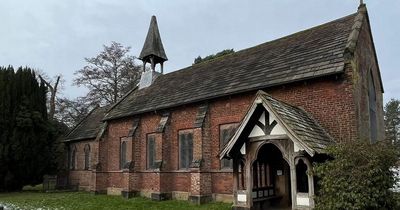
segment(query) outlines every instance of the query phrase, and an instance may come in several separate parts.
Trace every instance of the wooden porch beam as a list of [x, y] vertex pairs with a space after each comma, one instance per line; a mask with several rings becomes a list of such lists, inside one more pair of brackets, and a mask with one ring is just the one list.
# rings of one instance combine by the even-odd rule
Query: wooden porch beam
[[253, 137], [249, 137], [249, 141], [252, 142], [262, 141], [269, 140], [285, 140], [289, 139], [288, 135], [284, 134], [280, 135], [268, 135]]

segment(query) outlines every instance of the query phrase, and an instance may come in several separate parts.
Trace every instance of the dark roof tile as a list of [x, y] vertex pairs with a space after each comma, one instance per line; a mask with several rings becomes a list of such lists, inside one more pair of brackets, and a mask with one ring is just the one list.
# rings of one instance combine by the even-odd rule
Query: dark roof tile
[[279, 118], [283, 120], [285, 124], [287, 124], [301, 142], [305, 144], [310, 148], [319, 153], [323, 153], [326, 147], [333, 144], [334, 142], [333, 138], [322, 128], [312, 116], [302, 109], [297, 107], [278, 100], [265, 93], [261, 91], [258, 94], [271, 105], [273, 109], [279, 114]]
[[81, 140], [92, 139], [96, 138], [98, 134], [102, 127], [103, 122], [102, 121], [106, 112], [108, 107], [99, 107], [94, 109], [93, 109], [85, 118], [76, 125], [70, 133], [66, 136], [64, 141], [76, 141]]
[[343, 72], [344, 68], [344, 50], [357, 13], [334, 21], [269, 42], [209, 61], [192, 66], [160, 76], [150, 87], [133, 91], [110, 110], [104, 119], [109, 120], [167, 108], [247, 91], [260, 89], [272, 86]]

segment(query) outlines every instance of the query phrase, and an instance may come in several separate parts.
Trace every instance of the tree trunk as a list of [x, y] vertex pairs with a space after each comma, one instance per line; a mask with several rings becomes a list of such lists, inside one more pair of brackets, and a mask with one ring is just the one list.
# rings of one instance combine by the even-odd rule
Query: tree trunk
[[55, 83], [53, 87], [49, 82], [48, 82], [45, 80], [39, 75], [40, 79], [44, 82], [49, 89], [50, 93], [49, 107], [49, 111], [48, 118], [50, 119], [54, 119], [55, 109], [55, 103], [58, 86], [60, 79], [61, 76], [57, 76], [56, 82]]

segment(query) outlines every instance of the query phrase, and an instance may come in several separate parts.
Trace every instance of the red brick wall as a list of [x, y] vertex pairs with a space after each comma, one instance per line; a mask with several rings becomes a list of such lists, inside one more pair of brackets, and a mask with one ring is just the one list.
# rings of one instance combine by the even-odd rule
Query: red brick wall
[[[179, 169], [179, 153], [178, 132], [193, 128], [199, 104], [192, 104], [171, 109], [169, 121], [163, 133], [156, 133], [157, 138], [157, 159], [162, 156], [163, 166], [160, 173], [147, 169], [146, 136], [155, 133], [162, 114], [153, 112], [141, 115], [139, 127], [132, 139], [131, 150], [127, 153], [135, 160], [135, 178], [131, 180], [131, 185], [136, 190], [165, 191], [190, 191], [191, 175], [190, 171]], [[351, 75], [346, 74], [345, 76], [333, 77], [305, 82], [301, 82], [289, 85], [266, 89], [265, 91], [278, 99], [303, 108], [308, 112], [338, 141], [356, 138], [355, 108], [352, 93], [352, 84]], [[230, 170], [220, 170], [220, 161], [217, 156], [220, 151], [219, 127], [223, 124], [236, 123], [241, 121], [254, 98], [256, 91], [249, 93], [226, 97], [209, 102], [209, 109], [200, 135], [198, 128], [195, 136], [202, 135], [202, 149], [201, 154], [195, 148], [195, 157], [202, 155], [204, 160], [201, 172], [211, 172], [211, 192], [216, 193], [232, 193], [232, 175]], [[100, 154], [99, 159], [103, 172], [107, 173], [106, 180], [96, 180], [106, 186], [124, 188], [123, 171], [119, 169], [120, 148], [120, 139], [127, 136], [132, 124], [132, 118], [110, 121], [106, 134], [100, 144]], [[195, 142], [198, 148], [199, 142], [198, 138]], [[203, 186], [206, 190], [208, 186]]]
[[104, 167], [102, 164], [103, 169], [107, 171], [122, 171], [120, 168], [120, 152], [121, 138], [126, 137], [127, 137], [129, 131], [132, 126], [132, 119], [128, 119], [126, 120], [120, 120], [109, 124], [107, 132], [107, 136], [103, 139], [100, 145], [106, 149], [107, 153], [103, 155], [107, 156], [102, 160], [106, 160], [105, 161]]
[[274, 97], [288, 103], [302, 108], [313, 116], [312, 117], [318, 121], [336, 141], [342, 141], [351, 140], [356, 138], [355, 109], [352, 93], [352, 81], [348, 74], [324, 79], [316, 79], [312, 81], [295, 83], [289, 86], [285, 86], [271, 89], [266, 91]]
[[[194, 141], [194, 159], [202, 157], [204, 161], [200, 170], [201, 172], [210, 174], [198, 190], [211, 188], [212, 193], [232, 193], [232, 174], [230, 170], [221, 170], [218, 155], [220, 151], [220, 125], [240, 122], [254, 98], [256, 91], [230, 96], [208, 101], [209, 109], [202, 128], [193, 128], [199, 104], [193, 104], [177, 107], [166, 111], [170, 112], [169, 120], [163, 133], [155, 133], [161, 118], [161, 112], [152, 112], [141, 115], [138, 129], [133, 137], [129, 152], [129, 156], [135, 161], [134, 178], [130, 179], [130, 185], [136, 190], [143, 190], [159, 192], [182, 191], [189, 192], [195, 188], [191, 187], [191, 178], [197, 178], [188, 170], [179, 170], [179, 149], [178, 132], [189, 129], [195, 130]], [[379, 131], [382, 137], [383, 129], [382, 94], [379, 85], [377, 64], [374, 59], [371, 37], [368, 32], [368, 25], [364, 24], [354, 59], [346, 64], [344, 74], [332, 76], [270, 88], [263, 90], [276, 98], [293, 105], [301, 107], [315, 118], [335, 140], [340, 141], [354, 140], [367, 131], [369, 118], [367, 110], [367, 89], [365, 89], [367, 69], [372, 69], [377, 90]], [[99, 159], [102, 166], [102, 170], [107, 176], [98, 182], [105, 186], [122, 188], [124, 184], [122, 172], [119, 167], [120, 147], [120, 137], [126, 137], [132, 125], [132, 117], [123, 119], [110, 121], [106, 134], [98, 147], [100, 152]], [[156, 159], [163, 159], [163, 166], [160, 172], [147, 169], [147, 134], [156, 134]], [[86, 176], [76, 173], [71, 176], [80, 179]]]
[[210, 163], [211, 168], [209, 169], [212, 171], [216, 171], [216, 173], [212, 173], [211, 180], [212, 178], [212, 192], [217, 193], [232, 193], [233, 187], [232, 181], [233, 179], [232, 174], [232, 170], [224, 171], [230, 173], [220, 173], [220, 161], [218, 157], [217, 157], [220, 151], [222, 145], [220, 145], [220, 124], [239, 123], [242, 119], [246, 113], [249, 106], [252, 102], [255, 97], [255, 92], [252, 93], [235, 96], [228, 97], [214, 102], [210, 104], [209, 109], [210, 129], [210, 138], [211, 144], [210, 157], [211, 159], [205, 161]]
[[[90, 186], [92, 185], [92, 181], [91, 177], [92, 171], [94, 165], [97, 161], [98, 153], [98, 143], [93, 140], [89, 140], [85, 141], [73, 142], [68, 144], [70, 148], [76, 148], [76, 163], [75, 168], [74, 170], [70, 170], [69, 175], [69, 183], [72, 185], [78, 185], [89, 190]], [[84, 164], [85, 158], [85, 154], [84, 150], [86, 144], [90, 146], [90, 166], [89, 170], [85, 170]]]
[[91, 171], [83, 170], [72, 170], [74, 171], [70, 171], [69, 177], [71, 186], [72, 185], [77, 185], [80, 187], [85, 187], [88, 191], [91, 185]]
[[[179, 170], [179, 151], [178, 132], [189, 129], [196, 130], [194, 137], [201, 136], [202, 142], [195, 138], [195, 158], [201, 155], [204, 161], [201, 169], [203, 173], [210, 172], [211, 181], [210, 185], [212, 193], [232, 193], [232, 175], [230, 170], [220, 170], [220, 162], [217, 156], [220, 151], [219, 127], [223, 124], [236, 123], [241, 121], [254, 97], [256, 92], [254, 91], [249, 93], [226, 97], [209, 102], [209, 109], [202, 129], [193, 128], [199, 104], [186, 105], [169, 110], [170, 114], [169, 121], [163, 133], [156, 133], [162, 114], [154, 112], [141, 115], [138, 129], [132, 139], [132, 146], [130, 151], [135, 162], [134, 179], [129, 179], [134, 190], [143, 190], [159, 192], [180, 191], [190, 192], [191, 174], [189, 170]], [[351, 81], [345, 76], [320, 79], [267, 89], [265, 91], [275, 97], [288, 103], [302, 107], [311, 114], [337, 140], [350, 139], [355, 137], [354, 105], [351, 92], [352, 88]], [[100, 144], [100, 160], [103, 172], [108, 173], [107, 180], [99, 181], [109, 187], [124, 187], [123, 174], [119, 167], [120, 147], [120, 138], [126, 137], [132, 125], [133, 117], [109, 122], [108, 130]], [[146, 151], [147, 141], [147, 134], [156, 134], [156, 158], [162, 157], [163, 165], [161, 172], [155, 172], [147, 169], [147, 156]], [[198, 144], [201, 144], [203, 148], [199, 152]], [[207, 189], [207, 184], [202, 188]]]
[[122, 172], [110, 172], [112, 173], [108, 173], [107, 180], [108, 187], [121, 188], [123, 188], [124, 176]]

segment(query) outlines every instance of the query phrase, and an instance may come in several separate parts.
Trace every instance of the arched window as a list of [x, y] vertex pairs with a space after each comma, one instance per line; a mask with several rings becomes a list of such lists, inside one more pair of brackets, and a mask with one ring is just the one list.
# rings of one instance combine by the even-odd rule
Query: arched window
[[71, 151], [70, 152], [70, 162], [69, 160], [70, 165], [70, 169], [74, 170], [75, 168], [76, 170], [76, 147], [72, 147]]
[[156, 160], [156, 149], [155, 136], [153, 135], [148, 135], [147, 138], [147, 169], [155, 169], [156, 165], [155, 166]]
[[374, 81], [372, 73], [372, 71], [371, 70], [368, 79], [368, 88], [369, 104], [369, 108], [370, 128], [370, 136], [371, 142], [376, 142], [377, 140], [377, 124], [376, 109], [377, 111], [376, 102], [376, 93]]
[[86, 144], [84, 148], [85, 161], [84, 162], [84, 168], [85, 170], [89, 170], [90, 168], [90, 148], [89, 144]]
[[126, 163], [126, 156], [127, 148], [126, 141], [122, 141], [121, 145], [120, 160], [120, 168], [123, 169], [123, 168]]
[[308, 193], [309, 192], [308, 183], [307, 166], [301, 158], [296, 166], [296, 178], [297, 188], [297, 192], [306, 193]]

